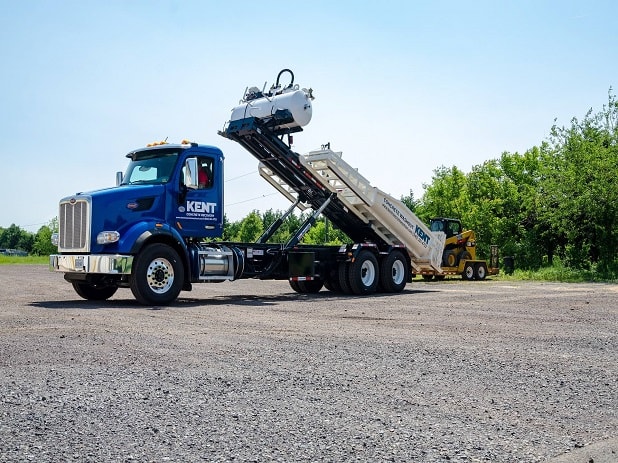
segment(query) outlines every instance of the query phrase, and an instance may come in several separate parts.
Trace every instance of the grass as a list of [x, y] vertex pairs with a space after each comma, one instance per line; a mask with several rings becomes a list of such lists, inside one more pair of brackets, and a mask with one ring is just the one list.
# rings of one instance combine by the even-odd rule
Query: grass
[[42, 256], [10, 256], [0, 255], [0, 265], [26, 264], [37, 265], [42, 264], [49, 265], [49, 256], [46, 255]]
[[618, 280], [615, 275], [604, 275], [594, 271], [588, 270], [577, 270], [565, 267], [559, 263], [551, 266], [542, 268], [537, 270], [527, 270], [515, 269], [512, 275], [506, 275], [502, 270], [497, 278], [507, 281], [511, 280], [515, 281], [538, 281], [561, 282], [573, 283], [594, 282], [618, 283]]

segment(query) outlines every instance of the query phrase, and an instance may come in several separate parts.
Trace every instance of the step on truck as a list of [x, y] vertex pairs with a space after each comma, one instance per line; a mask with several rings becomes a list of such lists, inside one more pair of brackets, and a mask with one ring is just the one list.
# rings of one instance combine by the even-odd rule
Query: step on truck
[[[259, 174], [292, 203], [289, 209], [254, 243], [226, 242], [218, 240], [223, 234], [224, 156], [218, 147], [185, 141], [179, 144], [157, 143], [129, 152], [126, 172], [117, 174], [116, 187], [71, 195], [62, 199], [59, 205], [59, 231], [54, 237], [59, 253], [50, 256], [50, 269], [64, 274], [79, 296], [89, 300], [106, 300], [120, 288], [129, 288], [138, 302], [147, 305], [168, 305], [183, 291], [189, 291], [196, 283], [214, 283], [248, 278], [288, 280], [292, 289], [300, 293], [313, 293], [325, 288], [345, 294], [366, 295], [376, 292], [401, 292], [413, 275], [429, 269], [440, 274], [445, 234], [432, 232], [401, 202], [373, 186], [327, 145], [304, 155], [292, 151], [292, 135], [302, 131], [312, 118], [313, 91], [295, 85], [292, 71], [283, 69], [270, 89], [249, 87], [219, 134], [240, 144], [257, 159]], [[301, 244], [301, 240], [321, 214], [346, 233], [353, 243], [337, 246]], [[312, 212], [286, 243], [267, 242], [295, 207]]]

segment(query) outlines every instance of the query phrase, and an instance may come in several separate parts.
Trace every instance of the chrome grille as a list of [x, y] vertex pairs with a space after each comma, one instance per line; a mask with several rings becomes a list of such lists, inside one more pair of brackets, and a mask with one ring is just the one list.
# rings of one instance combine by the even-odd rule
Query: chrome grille
[[89, 238], [90, 220], [90, 206], [89, 201], [82, 199], [75, 200], [61, 201], [60, 205], [59, 220], [59, 252], [71, 251], [76, 252], [89, 252], [90, 248]]

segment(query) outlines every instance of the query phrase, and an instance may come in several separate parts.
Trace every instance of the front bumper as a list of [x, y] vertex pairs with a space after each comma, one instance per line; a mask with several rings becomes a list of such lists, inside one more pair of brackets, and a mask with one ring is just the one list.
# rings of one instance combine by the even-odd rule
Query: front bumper
[[117, 274], [130, 274], [134, 257], [129, 255], [63, 255], [50, 255], [50, 270], [55, 271], [69, 273], [78, 273]]

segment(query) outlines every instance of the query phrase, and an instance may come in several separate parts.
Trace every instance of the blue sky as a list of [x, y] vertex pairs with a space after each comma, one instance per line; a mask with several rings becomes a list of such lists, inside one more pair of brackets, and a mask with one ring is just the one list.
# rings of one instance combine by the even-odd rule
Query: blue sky
[[523, 152], [545, 140], [553, 123], [568, 125], [572, 117], [582, 118], [589, 109], [601, 110], [610, 88], [618, 86], [618, 1], [385, 1], [379, 2], [323, 1], [291, 2], [153, 1], [0, 1], [0, 157], [2, 164], [0, 227], [14, 223], [32, 232], [57, 215], [57, 203], [63, 196], [113, 185], [116, 171], [126, 169], [125, 153], [154, 140], [177, 142], [184, 138], [221, 147], [226, 155], [225, 211], [231, 220], [238, 220], [252, 210], [285, 209], [289, 203], [257, 175], [257, 161], [238, 145], [217, 135], [247, 86], [270, 85], [283, 67], [294, 70], [296, 84], [314, 89], [313, 120], [295, 139], [294, 149], [303, 154], [327, 142], [377, 187], [397, 197], [413, 192], [419, 199], [437, 167], [454, 165], [467, 172], [474, 166], [505, 152]]

